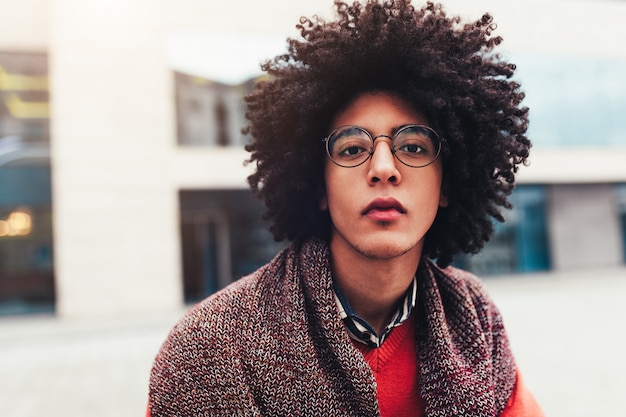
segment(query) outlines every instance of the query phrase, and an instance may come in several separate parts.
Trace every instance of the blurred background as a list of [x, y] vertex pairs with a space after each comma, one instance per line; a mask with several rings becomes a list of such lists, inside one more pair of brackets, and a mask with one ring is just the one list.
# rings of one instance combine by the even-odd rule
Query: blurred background
[[[331, 16], [332, 0], [244, 0], [234, 3], [203, 0], [0, 0], [0, 416], [130, 416], [144, 413], [150, 364], [167, 332], [187, 307], [268, 261], [283, 244], [274, 242], [261, 218], [263, 207], [247, 190], [244, 144], [251, 139], [239, 133], [245, 122], [243, 97], [261, 75], [259, 63], [286, 50], [286, 36], [297, 36], [295, 25], [301, 15]], [[619, 400], [625, 389], [626, 362], [621, 356], [626, 349], [624, 293], [626, 289], [626, 112], [626, 0], [471, 1], [444, 0], [447, 12], [475, 20], [488, 11], [494, 15], [504, 57], [516, 63], [531, 114], [530, 137], [534, 144], [529, 165], [520, 170], [519, 185], [511, 197], [514, 207], [480, 256], [458, 258], [457, 264], [482, 276], [504, 314], [514, 350], [527, 381], [549, 416], [625, 416]]]

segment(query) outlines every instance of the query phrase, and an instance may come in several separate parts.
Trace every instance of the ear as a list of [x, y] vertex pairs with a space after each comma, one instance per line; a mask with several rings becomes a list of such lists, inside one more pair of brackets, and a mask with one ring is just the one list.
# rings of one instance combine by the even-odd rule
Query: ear
[[328, 210], [328, 202], [325, 193], [319, 198], [319, 207], [320, 211], [324, 211]]
[[439, 201], [439, 207], [447, 207], [449, 203], [448, 200], [449, 186], [448, 188], [447, 182], [443, 181], [441, 187]]
[[318, 203], [318, 208], [320, 211], [324, 211], [328, 210], [329, 206], [328, 205], [328, 201], [324, 183], [316, 185], [316, 195]]
[[439, 203], [439, 207], [447, 207], [448, 205], [448, 200], [447, 195], [443, 192], [440, 193]]

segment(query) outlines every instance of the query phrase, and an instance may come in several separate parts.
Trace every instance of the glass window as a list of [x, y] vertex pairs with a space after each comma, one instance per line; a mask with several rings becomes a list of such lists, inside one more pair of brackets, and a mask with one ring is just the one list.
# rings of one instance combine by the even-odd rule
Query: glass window
[[8, 314], [28, 312], [52, 311], [54, 299], [52, 224], [50, 178], [50, 169], [46, 166], [30, 166], [8, 167], [0, 167], [0, 243], [0, 314]]
[[179, 73], [175, 73], [176, 118], [177, 122], [177, 141], [179, 145], [188, 146], [242, 146], [249, 142], [249, 138], [241, 133], [242, 128], [246, 125], [244, 96], [252, 91], [253, 80], [233, 86], [211, 81], [200, 77]]
[[241, 146], [249, 142], [249, 138], [241, 133], [241, 129], [246, 125], [244, 96], [252, 91], [254, 80], [264, 76], [261, 70], [261, 64], [269, 58], [286, 52], [287, 44], [284, 37], [257, 33], [237, 33], [226, 31], [173, 29], [166, 34], [166, 55], [169, 67], [173, 70], [177, 117], [177, 143], [182, 146]]
[[624, 262], [626, 262], [626, 184], [620, 184], [616, 186], [617, 204], [620, 221], [621, 227], [623, 258]]
[[276, 243], [268, 230], [268, 224], [260, 219], [264, 210], [261, 201], [256, 199], [249, 190], [209, 190], [205, 191], [183, 191], [179, 192], [180, 202], [184, 289], [185, 302], [195, 302], [204, 298], [239, 278], [252, 272], [272, 259], [285, 243]]
[[53, 310], [54, 300], [52, 217], [50, 174], [47, 58], [46, 54], [0, 52], [0, 314], [48, 311]]
[[520, 81], [526, 96], [524, 104], [530, 108], [530, 122], [528, 135], [536, 146], [552, 146], [556, 145], [573, 146], [626, 146], [626, 120], [623, 116], [623, 110], [626, 106], [626, 61], [615, 59], [590, 58], [529, 54], [511, 57], [517, 65], [516, 78]]
[[506, 219], [504, 223], [495, 222], [495, 233], [479, 254], [473, 256], [461, 255], [455, 263], [461, 267], [480, 275], [502, 274], [548, 270], [550, 266], [549, 248], [547, 234], [546, 211], [546, 194], [544, 186], [518, 186], [511, 195], [510, 200], [513, 205], [513, 209], [504, 213]]

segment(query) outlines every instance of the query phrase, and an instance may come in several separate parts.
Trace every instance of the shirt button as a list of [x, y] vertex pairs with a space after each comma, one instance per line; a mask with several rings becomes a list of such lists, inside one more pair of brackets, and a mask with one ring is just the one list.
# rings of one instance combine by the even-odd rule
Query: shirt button
[[372, 338], [372, 334], [369, 332], [366, 331], [361, 333], [361, 338], [365, 340], [370, 340]]

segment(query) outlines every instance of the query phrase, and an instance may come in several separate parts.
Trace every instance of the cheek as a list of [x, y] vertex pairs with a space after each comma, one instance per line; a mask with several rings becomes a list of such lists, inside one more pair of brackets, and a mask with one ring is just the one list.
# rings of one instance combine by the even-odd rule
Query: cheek
[[320, 200], [320, 209], [329, 211], [332, 219], [336, 221], [345, 214], [352, 213], [357, 209], [359, 202], [357, 187], [354, 178], [347, 178], [335, 172], [326, 174], [326, 186], [325, 195]]
[[443, 192], [441, 177], [440, 172], [436, 171], [422, 172], [420, 176], [411, 180], [411, 184], [408, 188], [412, 190], [410, 198], [413, 204], [421, 211], [430, 213], [435, 212], [441, 207], [447, 207], [447, 197]]

